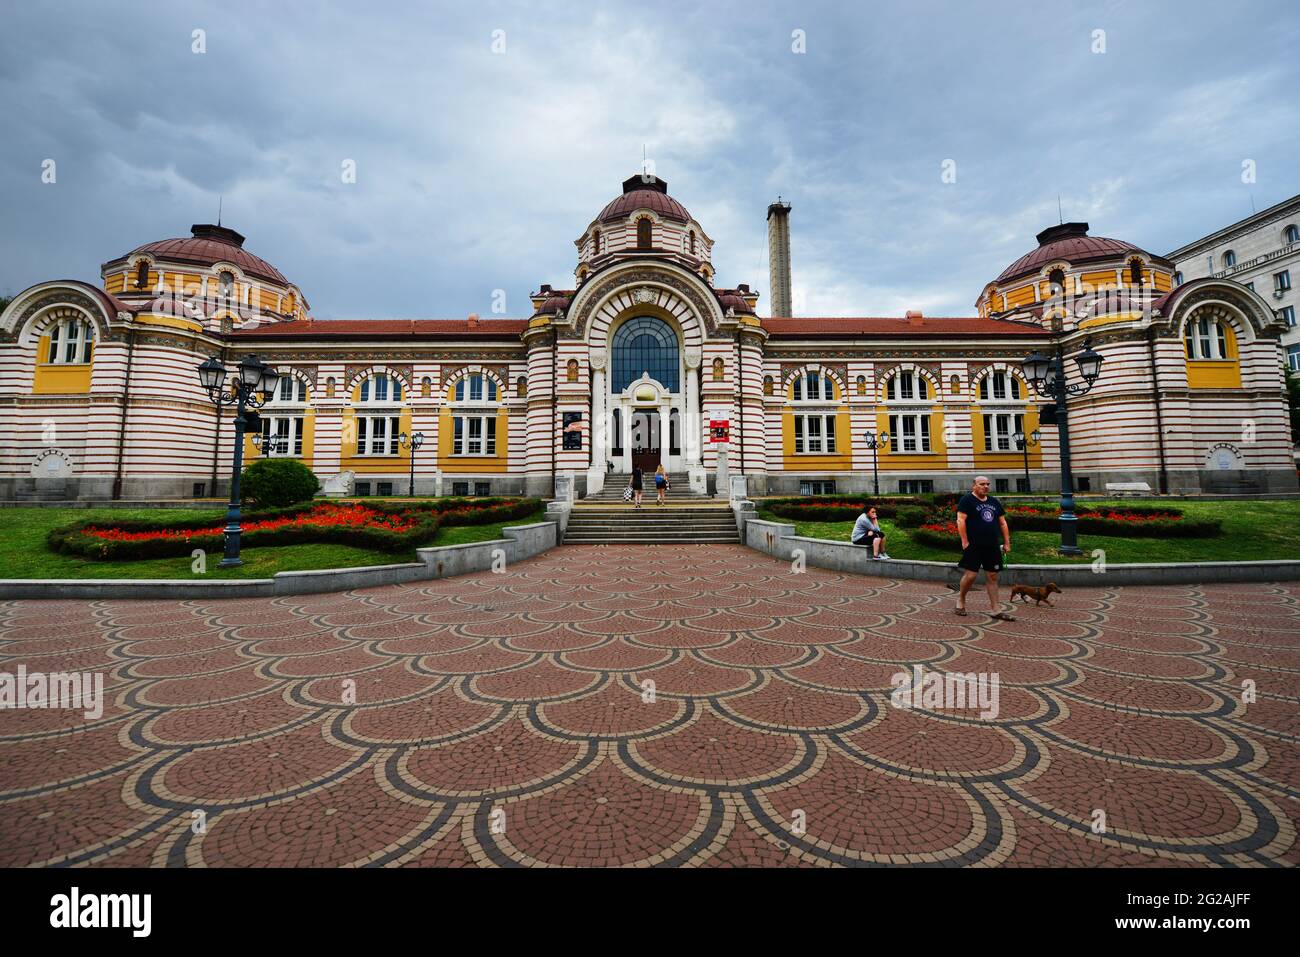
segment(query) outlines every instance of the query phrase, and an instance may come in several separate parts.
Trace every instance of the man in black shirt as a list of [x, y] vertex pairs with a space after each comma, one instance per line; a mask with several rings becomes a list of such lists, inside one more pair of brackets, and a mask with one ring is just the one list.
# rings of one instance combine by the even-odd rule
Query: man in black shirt
[[963, 553], [958, 565], [964, 572], [961, 580], [956, 614], [963, 616], [967, 614], [964, 602], [982, 567], [986, 573], [986, 586], [994, 619], [1013, 621], [1015, 616], [1003, 611], [998, 594], [998, 573], [1002, 568], [1004, 556], [1011, 552], [1011, 540], [1003, 506], [997, 499], [989, 495], [990, 480], [984, 476], [977, 476], [974, 481], [972, 491], [962, 497], [957, 506], [957, 522]]

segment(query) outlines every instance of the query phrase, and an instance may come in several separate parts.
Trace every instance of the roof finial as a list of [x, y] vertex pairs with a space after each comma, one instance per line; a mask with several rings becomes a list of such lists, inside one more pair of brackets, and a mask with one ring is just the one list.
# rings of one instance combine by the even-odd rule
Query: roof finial
[[222, 219], [223, 195], [219, 195], [219, 210], [218, 221], [217, 225], [220, 226]]
[[1063, 214], [1062, 210], [1060, 194], [1058, 192], [1058, 224], [1063, 224]]

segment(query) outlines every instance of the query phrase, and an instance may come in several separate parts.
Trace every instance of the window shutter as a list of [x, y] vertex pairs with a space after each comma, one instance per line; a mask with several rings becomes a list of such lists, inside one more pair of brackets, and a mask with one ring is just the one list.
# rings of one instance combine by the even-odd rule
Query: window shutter
[[496, 455], [496, 416], [491, 416], [486, 419], [486, 447], [485, 454], [492, 455]]
[[826, 450], [829, 454], [837, 452], [836, 445], [836, 418], [832, 415], [827, 415], [825, 419]]
[[891, 443], [893, 448], [897, 449], [901, 440], [898, 424], [898, 415], [889, 415], [889, 430], [891, 437]]
[[357, 455], [365, 454], [366, 449], [368, 420], [363, 417], [356, 418], [357, 432]]
[[453, 419], [454, 425], [453, 454], [458, 455], [463, 453], [464, 417], [458, 416]]
[[795, 453], [801, 453], [804, 451], [803, 438], [803, 416], [794, 416], [794, 435]]
[[923, 415], [919, 417], [921, 428], [921, 450], [927, 452], [931, 451], [930, 442], [930, 419], [929, 415]]
[[992, 415], [983, 413], [982, 417], [984, 436], [984, 451], [988, 452], [992, 450]]

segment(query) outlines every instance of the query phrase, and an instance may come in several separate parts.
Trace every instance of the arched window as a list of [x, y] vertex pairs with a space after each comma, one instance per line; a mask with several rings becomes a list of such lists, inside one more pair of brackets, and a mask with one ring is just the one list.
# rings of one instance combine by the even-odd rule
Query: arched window
[[1222, 259], [1224, 268], [1233, 268], [1236, 264], [1236, 258], [1234, 250], [1229, 249], [1223, 253]]
[[426, 376], [422, 378], [421, 385], [421, 398], [428, 398], [431, 396], [432, 386], [432, 381], [430, 377]]
[[1175, 271], [1173, 278], [1173, 282], [1175, 286], [1181, 285], [1183, 281], [1183, 274], [1179, 271]]
[[326, 396], [329, 398], [335, 398], [336, 383], [335, 379], [332, 377], [328, 377], [326, 383]]
[[149, 267], [149, 263], [145, 260], [141, 260], [137, 266], [135, 285], [139, 289], [144, 289], [148, 287]]
[[888, 380], [886, 388], [886, 397], [887, 401], [901, 400], [905, 401], [916, 400], [927, 400], [929, 396], [928, 384], [925, 378], [914, 370], [902, 370]]
[[816, 371], [801, 373], [793, 380], [791, 395], [793, 401], [833, 401], [835, 397], [835, 388], [833, 380], [828, 376]]
[[1300, 242], [1300, 227], [1295, 224], [1290, 224], [1285, 229], [1284, 233], [1285, 243], [1290, 244]]
[[712, 365], [712, 376], [714, 382], [722, 382], [725, 378], [725, 372], [724, 363], [721, 358], [714, 358]]
[[1187, 358], [1191, 360], [1219, 360], [1229, 358], [1226, 332], [1220, 320], [1206, 316], [1189, 319], [1185, 331], [1185, 344]]
[[94, 325], [84, 319], [67, 318], [59, 320], [50, 330], [49, 348], [46, 362], [56, 364], [86, 364], [91, 362], [95, 332]]
[[221, 297], [229, 299], [234, 297], [234, 274], [228, 271], [222, 271], [219, 276], [219, 292]]
[[979, 397], [981, 401], [1022, 401], [1023, 395], [1020, 380], [1014, 374], [999, 370], [989, 373], [980, 380], [979, 391]]
[[692, 229], [689, 233], [689, 252], [693, 257], [696, 253], [696, 235]]
[[356, 416], [357, 456], [399, 455], [400, 410], [394, 407], [402, 401], [403, 384], [395, 377], [383, 372], [371, 374], [362, 382], [358, 394], [358, 410]]
[[579, 367], [576, 359], [569, 359], [566, 368], [566, 378], [568, 383], [575, 383], [579, 382]]
[[457, 380], [453, 393], [452, 422], [452, 456], [495, 456], [497, 452], [497, 406], [499, 391], [495, 378], [478, 373], [472, 373]]
[[491, 377], [476, 373], [464, 376], [456, 382], [453, 394], [453, 402], [481, 402], [485, 400], [496, 403], [498, 395], [497, 382]]
[[1050, 271], [1048, 276], [1049, 288], [1049, 292], [1051, 296], [1059, 296], [1064, 294], [1065, 290], [1065, 273], [1061, 268], [1057, 268]]
[[637, 221], [637, 249], [648, 249], [652, 248], [652, 222], [648, 217], [643, 217]]
[[527, 382], [526, 377], [521, 375], [516, 379], [516, 392], [517, 396], [522, 397], [526, 396], [527, 392]]
[[772, 376], [765, 376], [763, 380], [763, 394], [769, 396], [773, 395], [774, 387]]
[[618, 394], [645, 372], [671, 392], [679, 392], [680, 372], [680, 352], [677, 336], [668, 323], [656, 317], [639, 316], [620, 325], [612, 338], [612, 359], [611, 390]]
[[960, 376], [953, 374], [950, 379], [950, 394], [955, 395], [960, 394], [961, 389]]
[[385, 373], [376, 373], [363, 380], [359, 394], [359, 403], [376, 403], [391, 402], [400, 403], [402, 399], [402, 384], [400, 380]]
[[858, 396], [864, 396], [867, 394], [865, 377], [861, 375], [856, 377], [856, 392]]
[[286, 370], [281, 372], [276, 393], [273, 401], [277, 403], [306, 403], [308, 395], [306, 382], [294, 376]]
[[1130, 261], [1130, 284], [1139, 286], [1143, 284], [1143, 272], [1141, 260], [1134, 259]]
[[275, 393], [260, 415], [261, 429], [260, 454], [267, 457], [284, 456], [301, 456], [303, 452], [305, 406], [308, 400], [307, 382], [296, 377], [288, 369], [282, 369]]
[[593, 231], [592, 246], [592, 257], [599, 255], [600, 249], [601, 234], [599, 229]]

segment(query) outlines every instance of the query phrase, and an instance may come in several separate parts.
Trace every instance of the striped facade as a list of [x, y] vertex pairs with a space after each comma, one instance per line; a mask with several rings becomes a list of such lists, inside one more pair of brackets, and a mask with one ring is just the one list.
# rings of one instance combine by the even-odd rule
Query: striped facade
[[[572, 473], [579, 494], [598, 491], [611, 474], [660, 463], [711, 491], [724, 447], [730, 472], [744, 474], [751, 494], [871, 490], [874, 465], [882, 492], [959, 489], [978, 471], [1013, 492], [1027, 475], [1034, 492], [1058, 488], [1058, 430], [1040, 422], [1044, 403], [1022, 379], [1021, 360], [1032, 351], [1077, 354], [1088, 341], [1105, 359], [1094, 388], [1068, 405], [1075, 476], [1094, 492], [1113, 482], [1142, 482], [1167, 491], [1287, 491], [1296, 489], [1279, 343], [1286, 326], [1263, 299], [1245, 286], [1214, 276], [1175, 286], [1170, 262], [1124, 243], [1087, 236], [1084, 224], [1064, 224], [1040, 234], [1038, 246], [981, 291], [974, 317], [759, 318], [754, 292], [713, 285], [712, 241], [660, 181], [633, 177], [579, 238], [575, 289], [540, 287], [528, 319], [315, 321], [301, 292], [268, 264], [242, 249], [243, 237], [223, 227], [197, 226], [191, 238], [152, 243], [104, 264], [100, 285], [56, 280], [25, 289], [0, 315], [0, 498], [166, 499], [223, 494], [228, 479], [234, 431], [230, 409], [218, 409], [200, 387], [195, 367], [212, 356], [232, 366], [251, 352], [277, 367], [287, 384], [261, 411], [265, 431], [261, 447], [245, 437], [246, 462], [265, 454], [297, 456], [319, 475], [328, 494], [404, 494], [411, 478], [411, 454], [396, 434], [424, 434], [414, 463], [417, 494], [551, 494], [556, 474]], [[1023, 452], [1008, 439], [1016, 428], [1042, 440]], [[873, 455], [863, 436], [889, 432], [892, 441]], [[725, 447], [710, 432], [717, 420], [728, 423]]]

